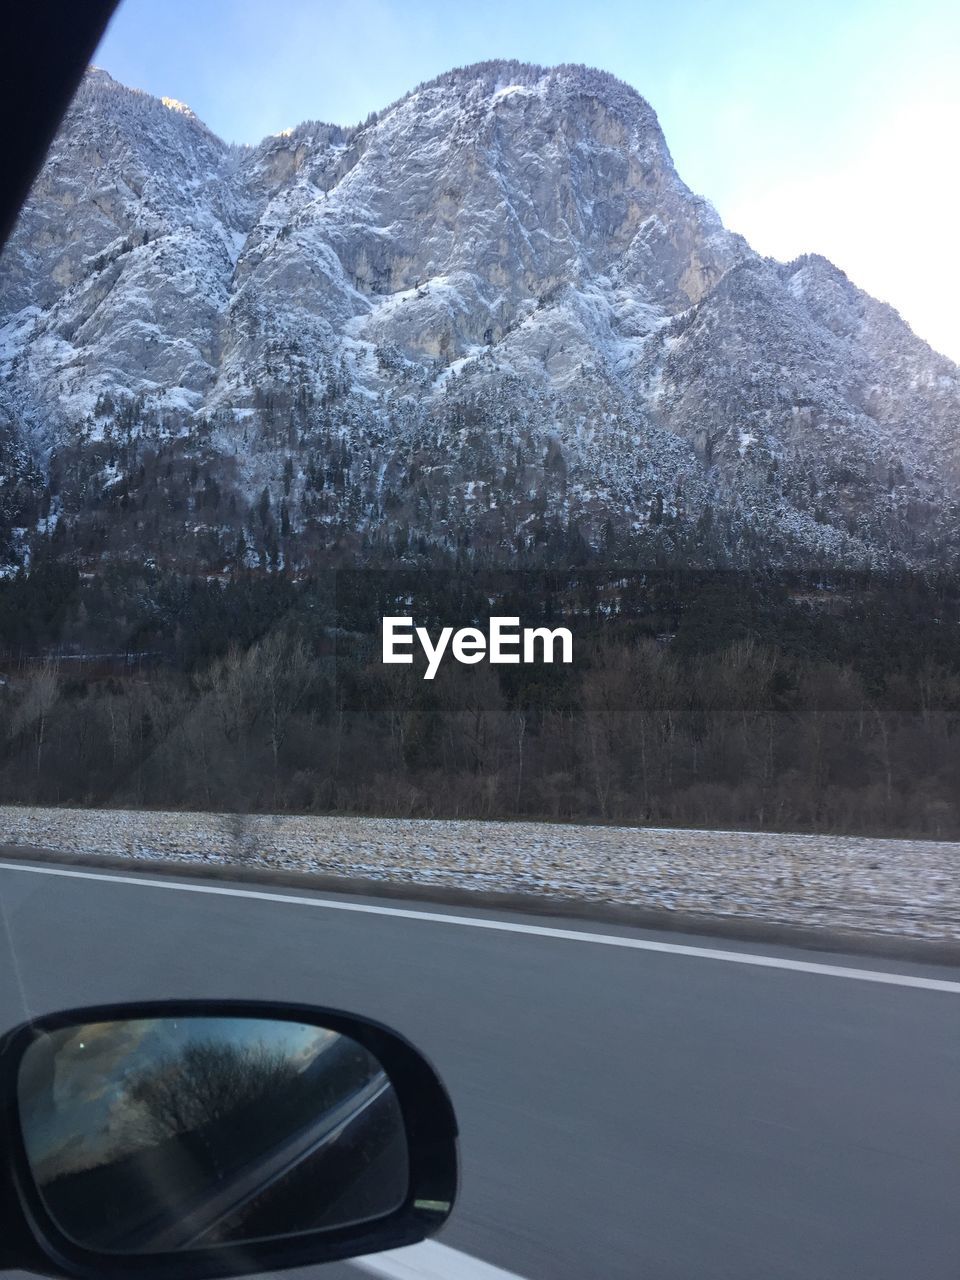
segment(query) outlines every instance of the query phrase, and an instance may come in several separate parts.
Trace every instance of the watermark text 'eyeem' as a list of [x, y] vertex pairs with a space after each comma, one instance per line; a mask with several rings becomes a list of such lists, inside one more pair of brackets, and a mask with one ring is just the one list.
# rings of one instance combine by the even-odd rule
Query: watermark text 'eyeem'
[[494, 616], [489, 619], [487, 632], [475, 627], [443, 627], [435, 642], [425, 627], [415, 626], [412, 617], [391, 616], [382, 618], [382, 660], [384, 664], [413, 664], [415, 644], [419, 644], [427, 660], [424, 679], [433, 680], [447, 655], [463, 665], [472, 665], [486, 660], [493, 664], [573, 663], [573, 639], [569, 628], [521, 627], [519, 617]]

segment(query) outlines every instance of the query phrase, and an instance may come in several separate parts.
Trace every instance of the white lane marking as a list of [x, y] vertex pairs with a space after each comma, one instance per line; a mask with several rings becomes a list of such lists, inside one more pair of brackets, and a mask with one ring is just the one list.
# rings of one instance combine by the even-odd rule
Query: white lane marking
[[786, 970], [912, 988], [960, 994], [960, 981], [940, 979], [783, 958], [755, 953], [724, 950], [597, 933], [447, 914], [245, 889], [187, 883], [20, 864], [0, 863], [0, 870], [5, 870], [201, 894], [207, 894], [297, 905], [323, 909], [376, 915], [609, 946], [768, 968]]
[[372, 1275], [388, 1280], [520, 1280], [519, 1276], [431, 1240], [416, 1245], [352, 1260], [351, 1264]]

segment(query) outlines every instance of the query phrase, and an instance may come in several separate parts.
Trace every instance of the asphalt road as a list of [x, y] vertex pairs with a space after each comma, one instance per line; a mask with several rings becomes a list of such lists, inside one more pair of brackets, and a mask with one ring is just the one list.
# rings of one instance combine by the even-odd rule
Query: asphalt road
[[[290, 890], [262, 890], [252, 897], [185, 891], [133, 882], [0, 870], [0, 1025], [65, 1005], [174, 996], [277, 998], [329, 1004], [371, 1015], [401, 1029], [433, 1059], [450, 1088], [461, 1124], [462, 1194], [442, 1243], [528, 1280], [778, 1280], [958, 1280], [960, 1268], [960, 971], [578, 923], [575, 932], [704, 949], [695, 955], [433, 921], [425, 917], [351, 912], [289, 901]], [[948, 981], [950, 990], [903, 986], [796, 968], [725, 962], [716, 951]], [[320, 1271], [326, 1280], [360, 1280], [356, 1267], [339, 1264]], [[526, 923], [522, 918], [456, 909], [457, 917]]]

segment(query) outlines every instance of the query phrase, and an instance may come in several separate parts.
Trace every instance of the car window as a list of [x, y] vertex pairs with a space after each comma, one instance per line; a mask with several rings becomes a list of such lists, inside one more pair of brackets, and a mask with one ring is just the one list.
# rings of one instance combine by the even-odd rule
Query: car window
[[[548, 1280], [590, 1276], [955, 1276], [959, 1182], [960, 732], [960, 340], [954, 236], [958, 15], [936, 2], [780, 11], [748, 1], [715, 6], [442, 5], [123, 0], [77, 88], [0, 258], [0, 993], [4, 1028], [57, 1008], [150, 999], [292, 1000], [354, 1012], [399, 1029], [435, 1062], [460, 1117], [463, 1196], [441, 1240], [375, 1266]], [[99, 1240], [140, 1221], [116, 1114], [95, 1096], [104, 1188], [76, 1211]], [[235, 1178], [255, 1132], [229, 1124], [179, 1177], [184, 1204], [197, 1171]], [[374, 1186], [388, 1142], [357, 1149]], [[55, 1152], [62, 1188], [83, 1147]], [[381, 1203], [400, 1203], [406, 1183], [393, 1179]]]

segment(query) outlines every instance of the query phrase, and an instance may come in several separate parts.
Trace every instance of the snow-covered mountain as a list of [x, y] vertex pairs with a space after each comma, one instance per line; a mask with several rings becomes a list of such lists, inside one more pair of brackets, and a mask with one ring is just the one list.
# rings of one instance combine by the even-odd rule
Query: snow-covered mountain
[[311, 121], [249, 149], [223, 144], [184, 105], [124, 88], [99, 69], [88, 72], [0, 264], [0, 561], [21, 563], [45, 546], [88, 562], [130, 556], [207, 572], [240, 563], [270, 567], [451, 556], [488, 560], [564, 558], [592, 547], [622, 558], [744, 563], [761, 556], [792, 564], [940, 563], [955, 556], [960, 482], [960, 371], [827, 261], [814, 255], [786, 265], [760, 257], [679, 179], [653, 110], [632, 88], [597, 70], [494, 62], [449, 72], [351, 129]]

